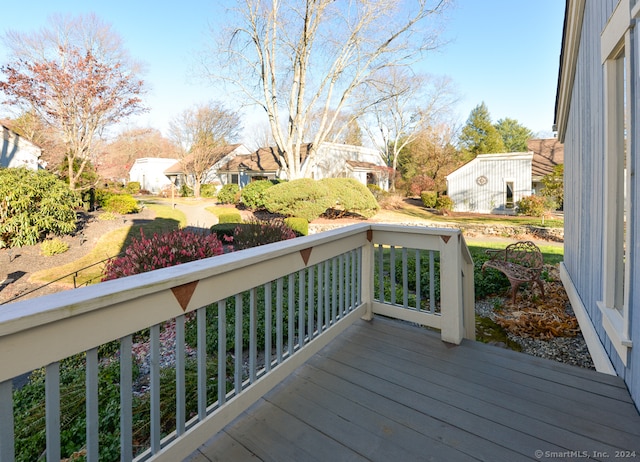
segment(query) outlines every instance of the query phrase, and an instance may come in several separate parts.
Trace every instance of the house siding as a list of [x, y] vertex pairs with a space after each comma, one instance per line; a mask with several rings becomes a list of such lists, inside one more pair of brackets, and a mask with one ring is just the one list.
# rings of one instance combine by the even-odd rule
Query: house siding
[[11, 168], [18, 168], [22, 167], [36, 171], [40, 167], [39, 160], [42, 151], [39, 147], [25, 139], [3, 125], [0, 125], [0, 167]]
[[[630, 261], [630, 334], [635, 347], [630, 349], [626, 368], [610, 341], [602, 325], [602, 316], [597, 304], [603, 297], [604, 190], [605, 115], [604, 100], [604, 75], [601, 57], [600, 41], [602, 32], [618, 2], [611, 0], [586, 0], [575, 78], [564, 140], [565, 158], [565, 245], [564, 264], [568, 274], [618, 375], [624, 378], [637, 407], [640, 402], [640, 317], [634, 315], [640, 307], [640, 297], [635, 293], [640, 286], [638, 248], [640, 237], [637, 221], [639, 212], [638, 187], [638, 176], [632, 174], [630, 220], [628, 225], [631, 232], [633, 245], [627, 250]], [[634, 169], [639, 157], [638, 140], [639, 129], [637, 116], [640, 104], [635, 97], [632, 120], [635, 141], [630, 153], [631, 168]], [[635, 60], [632, 84], [639, 89], [637, 60]], [[637, 26], [632, 32], [635, 49], [630, 51], [637, 55], [638, 31]]]
[[178, 159], [162, 158], [139, 158], [134, 163], [129, 173], [129, 180], [139, 182], [142, 189], [147, 190], [155, 194], [159, 192], [164, 186], [169, 186], [171, 183], [169, 179], [164, 173], [165, 170], [178, 162]]
[[[451, 174], [447, 176], [448, 194], [454, 202], [454, 210], [464, 212], [495, 213], [514, 213], [515, 209], [506, 209], [506, 181], [514, 182], [514, 203], [526, 196], [531, 195], [532, 179], [531, 175], [532, 153], [520, 153], [516, 154], [481, 155]], [[482, 176], [486, 177], [487, 183], [480, 186], [476, 180]]]

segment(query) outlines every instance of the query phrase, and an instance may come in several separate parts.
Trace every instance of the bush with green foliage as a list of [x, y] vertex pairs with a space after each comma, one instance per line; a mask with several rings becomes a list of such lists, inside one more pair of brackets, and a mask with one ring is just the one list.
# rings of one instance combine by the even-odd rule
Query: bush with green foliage
[[180, 197], [192, 197], [194, 196], [194, 192], [192, 188], [190, 188], [187, 184], [183, 183], [180, 187], [179, 193]]
[[121, 194], [119, 195], [112, 195], [106, 200], [103, 208], [107, 212], [111, 212], [115, 213], [124, 214], [137, 213], [139, 210], [138, 201], [130, 195], [126, 194]]
[[335, 204], [332, 208], [348, 213], [356, 214], [368, 219], [373, 216], [378, 212], [380, 208], [376, 199], [367, 187], [355, 179], [351, 178], [326, 178], [319, 181], [332, 193], [335, 200]]
[[555, 203], [558, 208], [562, 209], [564, 201], [564, 164], [559, 164], [554, 167], [552, 173], [544, 176], [541, 181], [544, 186], [541, 192], [541, 194], [551, 199]]
[[200, 193], [201, 197], [207, 198], [211, 198], [216, 197], [216, 194], [217, 190], [216, 185], [208, 183], [206, 183], [201, 185], [200, 189]]
[[132, 181], [127, 184], [125, 188], [124, 188], [126, 193], [131, 194], [136, 194], [140, 193], [141, 189], [141, 183], [136, 181]]
[[59, 235], [72, 233], [76, 228], [76, 209], [83, 205], [79, 193], [70, 190], [67, 184], [44, 170], [34, 171], [23, 168], [0, 168], [0, 247], [19, 247], [27, 245], [33, 245], [49, 233]]
[[384, 190], [379, 186], [375, 184], [367, 184], [367, 186], [368, 190], [372, 193], [376, 200], [379, 202], [385, 198], [389, 195], [389, 192]]
[[227, 212], [218, 214], [217, 217], [218, 217], [218, 221], [220, 224], [229, 223], [242, 223], [242, 219], [241, 214], [237, 211], [229, 211]]
[[272, 220], [268, 221], [254, 220], [245, 223], [241, 226], [236, 227], [233, 238], [233, 245], [236, 250], [241, 250], [289, 239], [297, 237], [294, 231], [281, 220]]
[[107, 262], [104, 273], [103, 281], [110, 280], [172, 266], [218, 255], [223, 253], [222, 244], [215, 234], [198, 233], [184, 229], [180, 229], [161, 234], [154, 233], [153, 237], [147, 238], [141, 227], [140, 231], [141, 235], [140, 239], [133, 238], [125, 251], [123, 256], [112, 259]]
[[555, 208], [555, 204], [550, 197], [536, 195], [532, 195], [521, 198], [516, 204], [517, 214], [535, 217], [543, 217], [545, 213]]
[[253, 181], [243, 188], [241, 192], [241, 203], [250, 210], [260, 210], [265, 209], [264, 198], [264, 192], [275, 185], [271, 180], [260, 180], [258, 181]]
[[70, 247], [68, 243], [61, 240], [62, 239], [54, 238], [56, 239], [46, 240], [40, 244], [40, 248], [42, 255], [47, 256], [51, 256], [63, 253], [67, 251]]
[[420, 195], [423, 206], [427, 208], [435, 208], [437, 201], [437, 192], [433, 191], [422, 191]]
[[217, 236], [218, 239], [222, 242], [228, 242], [230, 237], [232, 240], [236, 227], [244, 225], [241, 223], [221, 223], [211, 226], [210, 231]]
[[222, 187], [218, 193], [217, 197], [217, 201], [222, 204], [234, 204], [236, 201], [236, 197], [240, 191], [238, 184], [227, 184]]
[[445, 213], [443, 212], [448, 212], [453, 210], [454, 206], [454, 202], [453, 201], [449, 196], [445, 195], [442, 195], [437, 198], [435, 205], [435, 208], [439, 211]]
[[335, 198], [331, 191], [323, 184], [317, 181], [310, 179], [298, 179], [275, 185], [264, 192], [264, 201], [266, 209], [270, 212], [292, 217], [298, 217], [303, 218], [310, 222], [316, 219], [328, 209], [335, 205]]
[[307, 220], [303, 218], [295, 217], [288, 217], [284, 219], [284, 223], [290, 228], [299, 236], [304, 236], [308, 235], [309, 228], [309, 224]]

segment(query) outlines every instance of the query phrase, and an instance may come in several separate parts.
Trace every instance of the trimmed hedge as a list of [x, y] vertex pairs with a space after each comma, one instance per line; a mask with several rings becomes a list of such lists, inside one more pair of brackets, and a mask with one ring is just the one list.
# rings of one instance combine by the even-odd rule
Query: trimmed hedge
[[242, 219], [240, 213], [236, 211], [228, 211], [230, 212], [221, 213], [217, 215], [218, 219], [219, 224], [231, 223], [242, 223]]
[[351, 178], [328, 178], [320, 180], [320, 184], [325, 185], [335, 198], [335, 204], [333, 208], [349, 213], [357, 214], [365, 218], [369, 218], [373, 216], [378, 212], [380, 208], [376, 199], [369, 189], [364, 185], [355, 179]]
[[437, 200], [437, 192], [433, 191], [425, 191], [421, 192], [421, 200], [423, 204], [424, 207], [429, 208], [435, 208]]
[[309, 222], [317, 218], [329, 208], [335, 205], [335, 197], [329, 189], [323, 184], [311, 179], [299, 179], [275, 185], [264, 192], [264, 199], [265, 207], [269, 212], [279, 214], [290, 217], [298, 217], [306, 219]]
[[258, 180], [250, 183], [241, 190], [241, 203], [246, 207], [252, 210], [260, 210], [265, 208], [264, 199], [264, 192], [275, 185], [271, 180]]
[[236, 197], [240, 191], [238, 184], [225, 184], [218, 193], [217, 198], [218, 202], [224, 204], [234, 204], [236, 201]]
[[436, 209], [441, 212], [445, 212], [452, 211], [454, 206], [454, 202], [453, 201], [449, 196], [446, 195], [442, 195], [437, 198], [435, 206]]
[[103, 208], [107, 212], [112, 212], [122, 214], [138, 213], [139, 209], [138, 204], [135, 198], [127, 194], [121, 195], [113, 195], [106, 200]]
[[294, 231], [298, 236], [304, 236], [308, 235], [309, 225], [307, 220], [303, 218], [295, 217], [289, 217], [284, 219], [284, 224]]

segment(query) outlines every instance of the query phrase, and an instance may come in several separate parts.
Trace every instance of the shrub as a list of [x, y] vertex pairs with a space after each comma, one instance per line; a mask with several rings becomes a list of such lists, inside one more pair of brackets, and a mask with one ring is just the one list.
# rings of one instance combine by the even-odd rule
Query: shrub
[[397, 210], [403, 208], [405, 204], [404, 197], [398, 194], [388, 194], [388, 195], [380, 199], [380, 205], [382, 209], [389, 210]]
[[389, 192], [374, 184], [367, 184], [367, 186], [368, 190], [372, 193], [376, 200], [379, 202], [389, 195]]
[[252, 210], [260, 210], [265, 208], [264, 199], [264, 192], [268, 189], [274, 186], [274, 183], [268, 180], [262, 180], [256, 181], [250, 183], [241, 190], [241, 201], [243, 205]]
[[216, 192], [217, 190], [216, 185], [208, 183], [204, 184], [202, 184], [200, 188], [200, 193], [201, 197], [208, 198], [212, 198], [216, 196]]
[[218, 220], [220, 224], [229, 223], [242, 223], [242, 219], [240, 213], [236, 211], [229, 211], [227, 212], [218, 214]]
[[236, 184], [225, 184], [218, 193], [217, 198], [218, 202], [222, 204], [235, 204], [236, 196], [239, 192], [239, 186]]
[[233, 241], [235, 249], [241, 250], [284, 240], [291, 239], [296, 237], [294, 231], [290, 228], [281, 220], [261, 221], [255, 220], [243, 224], [242, 226], [237, 226], [234, 232]]
[[546, 212], [555, 208], [554, 202], [549, 197], [534, 195], [521, 198], [516, 204], [518, 214], [523, 215], [537, 217], [542, 217]]
[[104, 207], [108, 199], [115, 195], [120, 194], [110, 189], [102, 188], [96, 188], [94, 191], [95, 196], [94, 201], [95, 199], [95, 205], [99, 207]]
[[112, 259], [107, 262], [104, 274], [103, 281], [109, 280], [141, 273], [222, 254], [223, 250], [221, 242], [215, 234], [205, 234], [181, 229], [162, 234], [155, 233], [151, 238], [147, 238], [141, 228], [141, 239], [133, 238], [130, 244], [126, 249], [123, 256]]
[[435, 187], [435, 181], [430, 177], [426, 175], [417, 175], [410, 179], [408, 190], [411, 196], [416, 196], [420, 195], [422, 191], [434, 189]]
[[51, 256], [62, 253], [66, 252], [69, 248], [69, 244], [61, 240], [56, 238], [57, 239], [46, 240], [40, 244], [40, 248], [42, 255], [47, 256]]
[[140, 192], [141, 188], [140, 182], [135, 181], [131, 181], [133, 182], [130, 182], [126, 185], [125, 190], [128, 194], [137, 194]]
[[291, 217], [299, 217], [311, 221], [317, 218], [329, 208], [336, 204], [331, 192], [325, 185], [311, 179], [298, 179], [276, 185], [268, 189], [264, 193], [265, 206], [268, 211]]
[[239, 226], [243, 226], [243, 224], [235, 223], [221, 223], [214, 225], [210, 228], [212, 234], [213, 232], [221, 242], [226, 242], [229, 238], [233, 238], [235, 229]]
[[327, 178], [319, 181], [323, 184], [331, 191], [335, 198], [335, 208], [344, 212], [357, 214], [365, 218], [369, 218], [375, 215], [380, 208], [375, 198], [368, 188], [358, 181], [352, 178]]
[[67, 184], [44, 170], [34, 171], [23, 168], [12, 168], [8, 169], [0, 168], [0, 247], [18, 247], [35, 244], [45, 235], [51, 233], [57, 235], [68, 234], [76, 230], [76, 208], [83, 205], [79, 194], [70, 190]]
[[422, 191], [420, 195], [422, 202], [424, 207], [431, 208], [435, 208], [437, 201], [437, 193], [433, 191]]
[[302, 236], [308, 235], [308, 231], [309, 225], [307, 220], [303, 218], [293, 217], [289, 217], [284, 219], [284, 223], [296, 233], [297, 235]]
[[453, 200], [448, 196], [446, 195], [442, 195], [438, 197], [436, 201], [435, 208], [439, 211], [444, 213], [453, 210], [454, 204]]
[[137, 213], [139, 210], [138, 204], [135, 198], [127, 194], [123, 194], [121, 195], [114, 195], [108, 198], [105, 203], [103, 207], [105, 211], [110, 212], [122, 214]]
[[188, 186], [188, 185], [184, 183], [182, 184], [181, 184], [179, 193], [180, 197], [193, 197], [194, 195], [193, 189]]

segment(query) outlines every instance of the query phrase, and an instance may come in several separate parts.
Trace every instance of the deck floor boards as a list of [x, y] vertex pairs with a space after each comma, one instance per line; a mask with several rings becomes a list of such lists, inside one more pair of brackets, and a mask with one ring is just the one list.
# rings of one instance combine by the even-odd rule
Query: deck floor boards
[[466, 340], [459, 347], [441, 342], [437, 333], [400, 322], [377, 317], [373, 322], [358, 321], [187, 459], [192, 462], [217, 461], [364, 461], [429, 461], [491, 461], [541, 460], [536, 453], [553, 457], [575, 450], [574, 455], [599, 460], [613, 459], [619, 450], [635, 451], [640, 459], [640, 418], [622, 379]]

